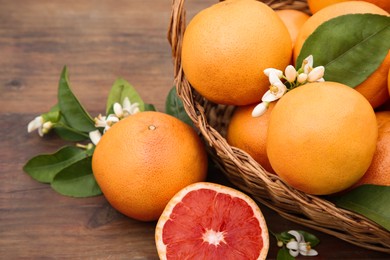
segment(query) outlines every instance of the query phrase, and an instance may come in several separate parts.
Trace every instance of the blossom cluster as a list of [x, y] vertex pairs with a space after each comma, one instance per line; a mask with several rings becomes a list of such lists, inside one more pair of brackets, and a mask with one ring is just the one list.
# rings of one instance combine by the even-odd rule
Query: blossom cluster
[[289, 249], [289, 252], [291, 256], [296, 257], [300, 254], [304, 256], [314, 256], [319, 255], [317, 251], [311, 248], [310, 242], [305, 242], [304, 236], [297, 231], [293, 230], [288, 231], [289, 234], [295, 237], [295, 240], [294, 238], [289, 241], [286, 245], [287, 249]]
[[304, 59], [301, 67], [297, 70], [291, 65], [287, 66], [284, 72], [280, 70], [272, 68], [268, 68], [264, 70], [264, 74], [269, 78], [270, 86], [269, 90], [264, 94], [262, 98], [262, 102], [255, 107], [252, 112], [252, 116], [256, 117], [260, 116], [265, 113], [270, 103], [279, 99], [286, 93], [290, 90], [307, 83], [314, 82], [321, 82], [325, 80], [323, 78], [325, 70], [324, 66], [318, 66], [313, 68], [313, 56], [311, 55]]
[[[107, 116], [103, 116], [100, 114], [94, 119], [95, 127], [103, 128], [103, 133], [109, 130], [111, 126], [118, 122], [122, 119], [134, 114], [140, 112], [139, 103], [133, 103], [132, 105], [128, 97], [126, 97], [122, 104], [118, 103], [114, 103], [113, 108], [114, 114], [110, 114]], [[96, 130], [89, 132], [89, 136], [92, 142], [96, 145], [99, 141], [102, 135], [98, 128]]]
[[[98, 130], [103, 128], [103, 134], [110, 129], [111, 126], [122, 119], [134, 114], [140, 112], [139, 103], [131, 103], [128, 97], [125, 97], [122, 104], [118, 103], [114, 103], [113, 108], [114, 113], [106, 116], [102, 116], [101, 114], [94, 118], [94, 122], [97, 129], [88, 133], [90, 139], [95, 146], [99, 141], [102, 135], [101, 130]], [[55, 112], [50, 112], [36, 117], [28, 124], [27, 129], [29, 133], [37, 130], [41, 137], [50, 132], [50, 130], [54, 128], [58, 125], [60, 125], [59, 120], [59, 111]]]

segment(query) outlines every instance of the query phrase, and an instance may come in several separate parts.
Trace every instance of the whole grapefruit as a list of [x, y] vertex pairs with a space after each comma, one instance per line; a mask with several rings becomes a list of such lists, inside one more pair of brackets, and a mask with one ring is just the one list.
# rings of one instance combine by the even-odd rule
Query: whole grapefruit
[[289, 63], [291, 59], [291, 39], [288, 31], [282, 20], [278, 16], [269, 6], [259, 1], [251, 0], [227, 0], [215, 4], [203, 10], [194, 16], [185, 30], [182, 45], [181, 58], [184, 74], [193, 87], [205, 98], [215, 103], [235, 105], [247, 105], [258, 101], [267, 90], [269, 86], [269, 81], [262, 71], [267, 68], [275, 68], [283, 70]]
[[241, 149], [246, 152], [266, 170], [269, 172], [273, 172], [272, 168], [268, 159], [266, 148], [266, 142], [268, 125], [271, 112], [276, 102], [271, 102], [266, 112], [261, 117], [253, 117], [252, 112], [257, 104], [242, 106], [236, 108], [230, 120], [227, 130], [226, 140], [230, 145]]
[[105, 197], [112, 206], [122, 213], [132, 218], [144, 221], [157, 220], [168, 202], [174, 194], [184, 187], [192, 183], [205, 180], [207, 171], [207, 157], [204, 145], [195, 130], [175, 117], [159, 112], [141, 112], [130, 116], [114, 124], [102, 137], [95, 149], [92, 160], [93, 174]]
[[359, 180], [370, 166], [376, 147], [378, 132], [375, 114], [370, 104], [360, 93], [345, 85], [333, 82], [321, 82], [319, 83], [310, 83], [303, 85], [288, 92], [278, 101], [273, 110], [270, 118], [267, 139], [267, 152], [272, 168], [286, 183], [297, 189], [310, 194], [321, 195], [336, 193], [349, 187]]
[[[327, 6], [337, 3], [342, 2], [351, 1], [349, 0], [307, 0], [308, 5], [310, 10], [312, 13], [313, 14]], [[390, 13], [390, 1], [388, 0], [357, 0], [359, 1], [363, 1], [368, 2], [374, 4]]]
[[276, 10], [276, 12], [285, 24], [290, 34], [292, 41], [293, 46], [295, 42], [300, 29], [303, 25], [310, 17], [308, 14], [302, 11], [297, 10], [293, 9], [284, 9], [280, 10]]

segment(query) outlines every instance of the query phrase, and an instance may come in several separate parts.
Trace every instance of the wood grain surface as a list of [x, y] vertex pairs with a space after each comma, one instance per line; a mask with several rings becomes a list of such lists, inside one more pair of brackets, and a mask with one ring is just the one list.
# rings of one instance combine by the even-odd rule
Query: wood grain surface
[[[103, 196], [81, 199], [60, 196], [47, 185], [36, 182], [21, 170], [28, 159], [42, 153], [52, 153], [66, 143], [53, 136], [40, 137], [35, 133], [27, 134], [27, 123], [36, 116], [45, 112], [56, 103], [57, 87], [60, 73], [64, 65], [68, 66], [72, 90], [92, 116], [104, 111], [107, 94], [116, 78], [121, 77], [133, 84], [146, 102], [155, 105], [159, 111], [164, 111], [165, 98], [173, 83], [173, 67], [169, 44], [166, 37], [171, 9], [171, 0], [93, 0], [85, 1], [33, 0], [0, 0], [0, 205], [0, 259], [158, 259], [154, 241], [155, 222], [144, 223], [127, 218], [116, 211], [109, 205]], [[317, 235], [322, 242], [317, 248], [320, 255], [312, 259], [388, 259], [389, 255], [362, 249], [320, 232], [311, 230], [284, 219], [260, 204], [270, 229], [276, 233], [291, 229], [304, 229]], [[188, 17], [214, 2], [210, 0], [192, 0], [187, 2]], [[208, 180], [230, 185], [219, 171], [211, 171]], [[271, 246], [268, 259], [275, 259], [277, 251], [276, 241], [271, 237]]]

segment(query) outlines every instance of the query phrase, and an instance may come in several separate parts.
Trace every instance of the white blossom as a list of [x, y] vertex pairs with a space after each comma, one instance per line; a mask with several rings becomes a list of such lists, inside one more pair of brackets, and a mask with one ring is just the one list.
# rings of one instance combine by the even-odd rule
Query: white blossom
[[307, 77], [307, 81], [310, 82], [316, 82], [322, 79], [323, 80], [324, 73], [325, 69], [324, 66], [320, 66], [313, 68], [309, 73]]
[[113, 106], [114, 114], [115, 114], [117, 118], [122, 119], [130, 115], [140, 112], [139, 105], [140, 104], [136, 102], [132, 104], [129, 99], [128, 97], [125, 97], [122, 104], [116, 103]]
[[43, 135], [48, 133], [53, 127], [54, 124], [50, 121], [45, 121], [43, 117], [41, 116], [37, 116], [31, 121], [29, 123], [27, 127], [28, 134], [36, 130], [38, 130], [38, 134], [42, 137]]
[[123, 107], [123, 116], [126, 117], [130, 115], [136, 114], [136, 113], [140, 112], [139, 105], [140, 104], [136, 102], [132, 104], [127, 96], [126, 98], [125, 96], [122, 107]]
[[[252, 116], [255, 117], [260, 116], [265, 113], [269, 103], [277, 100], [281, 98], [286, 92], [309, 82], [323, 82], [324, 80], [323, 75], [324, 77], [325, 68], [324, 66], [320, 66], [313, 68], [314, 57], [310, 55], [303, 60], [301, 67], [297, 71], [292, 65], [288, 65], [285, 69], [284, 72], [278, 69], [272, 68], [268, 68], [263, 71], [266, 76], [268, 76], [270, 84], [269, 90], [265, 92], [262, 98], [262, 102], [256, 106], [252, 112]], [[286, 82], [282, 82], [283, 79]]]
[[100, 140], [102, 136], [99, 130], [95, 130], [90, 132], [89, 131], [89, 136], [91, 140], [94, 145], [97, 145]]
[[285, 245], [289, 250], [290, 255], [294, 257], [296, 257], [300, 254], [304, 256], [315, 256], [319, 254], [316, 250], [312, 249], [309, 242], [305, 242], [303, 235], [298, 232], [294, 230], [291, 230], [287, 232], [296, 238], [294, 239], [293, 239]]
[[96, 127], [105, 127], [106, 125], [106, 117], [101, 115], [100, 113], [98, 116], [94, 118], [95, 126]]
[[312, 55], [309, 55], [308, 57], [304, 59], [302, 63], [303, 71], [305, 74], [309, 74], [312, 69], [313, 69], [313, 65], [314, 59]]
[[38, 129], [41, 128], [44, 122], [43, 118], [42, 116], [38, 116], [36, 117], [31, 121], [29, 123], [27, 127], [28, 133], [29, 133]]

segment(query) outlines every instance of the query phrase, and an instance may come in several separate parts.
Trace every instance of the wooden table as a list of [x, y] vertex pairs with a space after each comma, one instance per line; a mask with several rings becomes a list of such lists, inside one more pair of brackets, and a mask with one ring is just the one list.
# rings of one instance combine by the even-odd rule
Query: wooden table
[[[62, 67], [67, 64], [73, 90], [90, 113], [94, 115], [104, 111], [108, 91], [117, 77], [123, 77], [133, 84], [145, 101], [155, 105], [160, 111], [164, 111], [165, 98], [173, 83], [173, 67], [169, 45], [166, 36], [171, 8], [170, 0], [119, 0], [115, 1], [101, 0], [80, 1], [38, 0], [0, 0], [0, 157], [0, 259], [55, 259], [59, 258], [80, 259], [158, 259], [154, 241], [155, 222], [145, 223], [130, 219], [115, 211], [107, 202], [103, 196], [81, 199], [60, 196], [47, 185], [36, 182], [23, 172], [22, 168], [26, 161], [37, 154], [53, 152], [66, 143], [53, 136], [41, 138], [35, 133], [27, 134], [27, 123], [36, 116], [45, 112], [56, 103], [57, 85]], [[388, 259], [389, 255], [363, 249], [317, 231], [313, 231], [283, 219], [272, 211], [261, 205], [269, 227], [274, 233], [292, 229], [302, 229], [312, 232], [320, 238], [321, 244], [316, 248], [320, 254], [316, 259]], [[188, 17], [214, 2], [209, 0], [187, 2]], [[209, 172], [209, 181], [227, 183], [219, 171]], [[275, 240], [271, 237], [269, 259], [275, 259], [277, 248]]]

